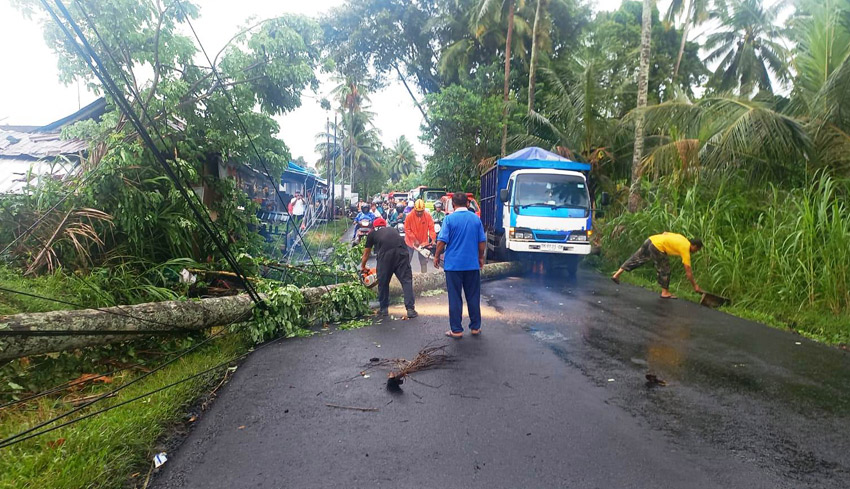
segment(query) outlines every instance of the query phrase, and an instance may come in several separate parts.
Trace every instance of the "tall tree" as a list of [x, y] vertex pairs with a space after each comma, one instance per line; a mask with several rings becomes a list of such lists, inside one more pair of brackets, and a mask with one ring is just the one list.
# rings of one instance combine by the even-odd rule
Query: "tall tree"
[[650, 45], [651, 41], [652, 0], [643, 0], [641, 37], [640, 64], [638, 79], [637, 108], [639, 112], [635, 121], [635, 137], [632, 161], [631, 181], [628, 206], [630, 212], [636, 212], [640, 203], [640, 196], [639, 192], [644, 144], [644, 117], [639, 111], [647, 106], [647, 101], [649, 70]]
[[533, 27], [532, 40], [532, 47], [529, 71], [528, 100], [528, 114], [534, 113], [536, 82], [536, 71], [539, 53], [539, 39], [545, 0], [537, 0]]
[[507, 120], [510, 84], [511, 54], [511, 48], [515, 19], [515, 12], [517, 5], [517, 0], [480, 0], [478, 20], [479, 22], [493, 9], [496, 4], [500, 4], [500, 7], [507, 7], [507, 25], [505, 45], [505, 60], [504, 77], [503, 100], [504, 105], [503, 110], [503, 123], [500, 153], [504, 157], [506, 153], [507, 137]]
[[673, 23], [677, 17], [681, 17], [682, 31], [682, 36], [673, 74], [674, 79], [678, 76], [680, 65], [685, 49], [690, 28], [699, 26], [709, 19], [709, 0], [672, 0], [667, 12], [666, 17], [667, 22]]
[[393, 142], [392, 147], [388, 149], [388, 171], [391, 179], [396, 182], [413, 173], [419, 170], [419, 164], [416, 159], [416, 154], [411, 142], [403, 135]]
[[787, 61], [789, 57], [784, 44], [782, 28], [776, 24], [780, 8], [765, 8], [761, 0], [731, 0], [729, 5], [721, 4], [713, 13], [721, 24], [718, 30], [707, 37], [704, 49], [709, 52], [705, 59], [706, 63], [719, 63], [709, 82], [709, 86], [718, 91], [725, 92], [737, 90], [741, 95], [750, 96], [757, 89], [773, 94], [772, 74], [783, 84], [789, 77]]

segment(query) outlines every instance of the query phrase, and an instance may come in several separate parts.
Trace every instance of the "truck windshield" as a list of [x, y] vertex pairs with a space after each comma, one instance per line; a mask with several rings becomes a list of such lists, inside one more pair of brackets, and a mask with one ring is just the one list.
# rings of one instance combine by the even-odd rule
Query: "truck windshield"
[[523, 174], [517, 176], [514, 205], [522, 207], [541, 206], [557, 208], [558, 207], [585, 209], [589, 208], [589, 197], [585, 181], [580, 177], [568, 175], [548, 174]]
[[445, 191], [424, 191], [424, 200], [427, 202], [435, 202], [447, 194]]

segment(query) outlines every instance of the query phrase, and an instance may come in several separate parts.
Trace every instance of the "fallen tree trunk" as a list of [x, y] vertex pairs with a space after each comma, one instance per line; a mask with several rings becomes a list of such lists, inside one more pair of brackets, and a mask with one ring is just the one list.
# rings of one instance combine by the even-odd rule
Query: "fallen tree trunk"
[[[170, 301], [97, 309], [70, 310], [0, 316], [0, 363], [16, 358], [125, 341], [141, 335], [174, 334], [205, 329], [250, 319], [254, 304], [246, 294], [233, 296], [185, 301]], [[418, 292], [444, 287], [444, 275], [442, 271], [414, 276], [414, 290]], [[513, 263], [487, 264], [482, 272], [482, 280], [521, 272], [521, 266]], [[314, 302], [335, 286], [302, 289], [306, 302]], [[401, 294], [400, 284], [395, 280], [390, 287], [392, 294]]]

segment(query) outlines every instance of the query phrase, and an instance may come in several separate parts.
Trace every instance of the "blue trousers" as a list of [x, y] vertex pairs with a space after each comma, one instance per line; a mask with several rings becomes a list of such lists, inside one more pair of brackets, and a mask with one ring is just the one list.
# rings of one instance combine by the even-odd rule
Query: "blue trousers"
[[463, 302], [461, 295], [462, 291], [466, 299], [468, 312], [470, 319], [469, 330], [478, 330], [481, 326], [480, 295], [480, 270], [470, 270], [468, 271], [445, 271], [449, 305], [449, 321], [452, 332], [457, 333], [463, 332], [462, 322]]

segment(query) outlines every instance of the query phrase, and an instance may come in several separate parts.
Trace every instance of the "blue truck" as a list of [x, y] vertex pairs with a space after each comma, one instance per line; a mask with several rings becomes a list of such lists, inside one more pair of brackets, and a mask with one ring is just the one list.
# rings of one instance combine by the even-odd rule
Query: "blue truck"
[[592, 202], [588, 186], [589, 164], [573, 161], [537, 147], [529, 147], [500, 159], [481, 176], [481, 218], [486, 232], [488, 259], [544, 261], [556, 266], [564, 266], [573, 277], [581, 259], [591, 252], [592, 218]]

